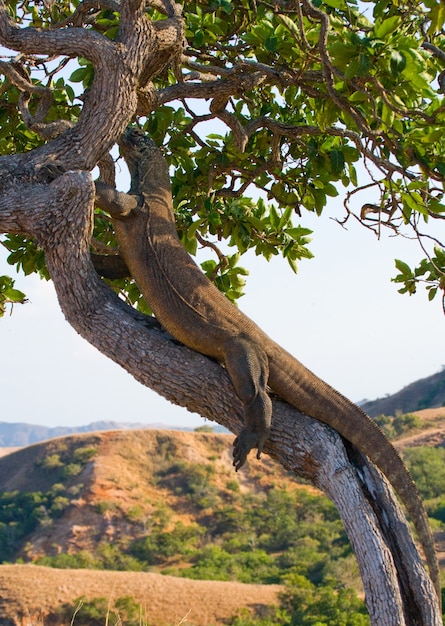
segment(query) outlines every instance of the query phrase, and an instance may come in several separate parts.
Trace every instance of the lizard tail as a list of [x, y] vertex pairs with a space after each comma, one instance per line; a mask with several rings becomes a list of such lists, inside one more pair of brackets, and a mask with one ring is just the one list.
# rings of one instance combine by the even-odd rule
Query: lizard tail
[[357, 406], [316, 376], [290, 355], [285, 368], [282, 367], [283, 349], [278, 345], [268, 354], [270, 371], [269, 384], [271, 389], [290, 404], [303, 413], [329, 425], [367, 456], [382, 471], [398, 494], [412, 520], [422, 546], [439, 602], [441, 605], [441, 594], [440, 575], [433, 537], [425, 509], [414, 482], [406, 466], [397, 451], [373, 420]]

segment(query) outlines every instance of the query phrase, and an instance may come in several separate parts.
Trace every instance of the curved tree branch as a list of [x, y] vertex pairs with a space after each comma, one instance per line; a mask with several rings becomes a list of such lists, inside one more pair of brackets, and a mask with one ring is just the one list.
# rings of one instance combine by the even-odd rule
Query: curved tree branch
[[[168, 62], [181, 50], [183, 39], [182, 21], [179, 17], [169, 18], [158, 25], [147, 19], [144, 11], [145, 3], [136, 2], [137, 10], [128, 2], [123, 0], [121, 4], [122, 17], [120, 31], [116, 43], [94, 31], [81, 28], [39, 30], [31, 27], [20, 29], [9, 18], [4, 3], [0, 1], [0, 42], [25, 54], [41, 53], [42, 49], [48, 54], [71, 56], [82, 56], [92, 61], [95, 71], [93, 83], [84, 102], [84, 106], [76, 125], [21, 160], [28, 164], [30, 178], [35, 176], [35, 170], [47, 165], [48, 160], [62, 170], [77, 169], [91, 170], [110, 149], [120, 135], [137, 108], [137, 90], [163, 69]], [[0, 157], [0, 166], [8, 169], [8, 162]], [[92, 136], [97, 139], [93, 142], [89, 141]]]
[[113, 46], [112, 42], [93, 30], [88, 30], [81, 28], [59, 29], [38, 29], [31, 27], [20, 28], [10, 18], [3, 2], [0, 2], [0, 37], [2, 44], [14, 50], [18, 50], [25, 54], [41, 54], [43, 49], [47, 55], [83, 56], [89, 59], [94, 63], [100, 63], [102, 55], [106, 49]]

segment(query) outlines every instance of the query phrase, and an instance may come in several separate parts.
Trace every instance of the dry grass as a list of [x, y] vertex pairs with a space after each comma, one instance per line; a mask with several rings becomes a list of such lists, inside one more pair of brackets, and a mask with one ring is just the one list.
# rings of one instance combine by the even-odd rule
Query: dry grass
[[157, 626], [170, 626], [184, 624], [191, 626], [217, 626], [225, 623], [243, 607], [260, 612], [269, 605], [277, 603], [277, 595], [282, 588], [277, 585], [249, 585], [230, 582], [208, 581], [196, 581], [151, 573], [80, 570], [59, 570], [30, 565], [2, 565], [0, 569], [0, 623], [6, 616], [22, 626], [37, 623], [59, 606], [82, 596], [88, 599], [107, 598], [111, 604], [119, 598], [132, 595], [142, 608], [142, 623]]
[[440, 408], [429, 409], [413, 412], [413, 414], [421, 418], [422, 422], [422, 427], [416, 432], [407, 434], [394, 442], [397, 448], [401, 450], [407, 447], [430, 446], [430, 447], [445, 446], [445, 407], [438, 407]]

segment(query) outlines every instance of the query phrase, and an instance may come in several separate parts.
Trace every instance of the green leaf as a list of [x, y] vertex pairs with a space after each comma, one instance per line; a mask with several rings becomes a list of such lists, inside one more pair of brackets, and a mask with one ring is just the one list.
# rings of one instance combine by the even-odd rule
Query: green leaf
[[387, 127], [391, 128], [394, 122], [395, 116], [394, 112], [390, 107], [389, 108], [385, 102], [382, 102], [382, 111], [381, 116], [382, 120]]
[[16, 289], [12, 288], [8, 288], [3, 291], [3, 294], [8, 301], [13, 302], [18, 302], [23, 303], [26, 299], [26, 297], [24, 293]]
[[333, 8], [337, 9], [341, 9], [345, 10], [347, 7], [346, 2], [343, 0], [323, 0], [323, 4], [324, 4]]
[[330, 152], [329, 157], [332, 169], [334, 173], [339, 174], [343, 171], [345, 163], [345, 158], [343, 152], [339, 150], [334, 150]]
[[280, 230], [284, 228], [288, 223], [290, 219], [293, 212], [293, 211], [292, 207], [286, 207], [281, 217], [278, 225], [278, 229]]
[[383, 39], [396, 30], [400, 26], [401, 22], [401, 18], [398, 14], [381, 21], [377, 20], [374, 30], [376, 38]]
[[277, 48], [278, 42], [278, 41], [277, 37], [273, 36], [271, 37], [267, 37], [264, 42], [264, 45], [266, 49], [270, 52], [275, 52]]
[[422, 198], [417, 192], [406, 193], [402, 192], [401, 196], [404, 204], [408, 206], [412, 210], [418, 212], [428, 218], [428, 211]]
[[428, 291], [428, 300], [431, 301], [434, 299], [437, 293], [438, 289], [437, 287], [427, 287]]
[[80, 67], [73, 71], [69, 79], [72, 82], [82, 82], [86, 76], [88, 72], [88, 68], [86, 67]]
[[414, 275], [411, 269], [406, 263], [399, 259], [395, 259], [395, 264], [396, 268], [400, 271], [404, 279], [409, 278], [414, 278]]
[[298, 265], [296, 260], [294, 259], [289, 255], [288, 257], [287, 255], [287, 260], [293, 272], [296, 274], [298, 273]]
[[400, 51], [396, 50], [392, 50], [390, 58], [390, 68], [392, 73], [396, 75], [398, 72], [402, 72], [406, 66], [406, 56]]
[[6, 304], [12, 304], [17, 303], [24, 304], [27, 300], [26, 295], [22, 292], [14, 288], [14, 281], [11, 277], [3, 275], [4, 276], [0, 276], [0, 318], [4, 315], [6, 311]]
[[429, 13], [428, 17], [431, 22], [428, 31], [429, 35], [433, 36], [437, 33], [443, 28], [445, 21], [445, 5], [442, 0], [439, 0], [432, 9]]
[[278, 18], [294, 36], [294, 37], [299, 38], [300, 36], [299, 30], [297, 25], [295, 23], [291, 18], [284, 14], [278, 14], [277, 16]]
[[280, 221], [280, 217], [274, 205], [272, 204], [271, 203], [269, 215], [270, 215], [270, 222], [272, 226], [276, 229], [280, 228], [279, 227]]
[[360, 77], [368, 75], [370, 69], [371, 63], [371, 59], [366, 53], [360, 52], [358, 56], [351, 61], [345, 71], [345, 78], [351, 79], [358, 76]]
[[325, 183], [324, 187], [324, 191], [326, 194], [327, 195], [331, 197], [337, 197], [339, 193], [335, 186], [333, 184], [329, 183]]

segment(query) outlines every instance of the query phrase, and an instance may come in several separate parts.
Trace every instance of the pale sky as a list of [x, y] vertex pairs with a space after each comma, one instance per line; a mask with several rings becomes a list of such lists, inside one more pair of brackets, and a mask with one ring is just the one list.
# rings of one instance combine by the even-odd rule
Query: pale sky
[[[272, 337], [314, 372], [354, 401], [373, 399], [395, 392], [411, 382], [439, 371], [445, 362], [445, 321], [439, 302], [429, 303], [423, 290], [413, 297], [399, 295], [390, 278], [396, 274], [393, 259], [397, 257], [411, 263], [421, 257], [416, 242], [393, 238], [380, 241], [359, 225], [351, 223], [347, 232], [326, 215], [319, 218], [303, 215], [300, 224], [315, 228], [311, 249], [316, 259], [301, 262], [299, 273], [294, 275], [284, 260], [278, 258], [269, 263], [252, 255], [243, 263], [250, 271], [246, 288], [247, 295], [240, 300], [240, 308], [251, 317]], [[13, 315], [0, 319], [0, 384], [1, 404], [0, 421], [23, 422], [53, 426], [75, 426], [101, 420], [195, 426], [202, 425], [202, 419], [172, 405], [135, 381], [132, 377], [85, 342], [65, 321], [60, 311], [51, 285], [34, 277], [18, 277], [15, 286], [27, 293], [30, 302], [23, 306], [15, 305]], [[6, 264], [6, 250], [0, 246], [0, 274], [11, 274], [12, 268]], [[445, 240], [444, 226], [441, 222], [434, 233]], [[333, 199], [331, 211], [341, 210], [340, 201]]]
[[[325, 215], [320, 218], [304, 214], [302, 219], [294, 221], [315, 230], [311, 249], [316, 258], [301, 263], [298, 275], [294, 275], [284, 259], [276, 258], [270, 263], [251, 255], [242, 264], [250, 269], [245, 296], [239, 303], [241, 309], [251, 317], [272, 337], [313, 371], [354, 401], [379, 397], [395, 392], [411, 382], [439, 371], [445, 362], [445, 320], [439, 302], [429, 303], [424, 290], [412, 297], [399, 295], [390, 278], [396, 274], [393, 259], [397, 257], [412, 263], [422, 257], [416, 243], [394, 238], [381, 241], [357, 224], [350, 224], [347, 232]], [[101, 420], [110, 420], [195, 426], [202, 424], [201, 418], [169, 403], [135, 381], [132, 377], [85, 342], [65, 321], [60, 311], [51, 285], [36, 277], [17, 278], [16, 287], [26, 292], [30, 302], [23, 306], [16, 305], [12, 316], [7, 315], [0, 320], [0, 421], [22, 421], [35, 424], [75, 426]], [[7, 251], [0, 245], [0, 274], [13, 275], [14, 270], [6, 262]], [[342, 215], [341, 199], [330, 199], [330, 215], [337, 211]], [[435, 235], [445, 241], [445, 224], [440, 222], [434, 225]]]

